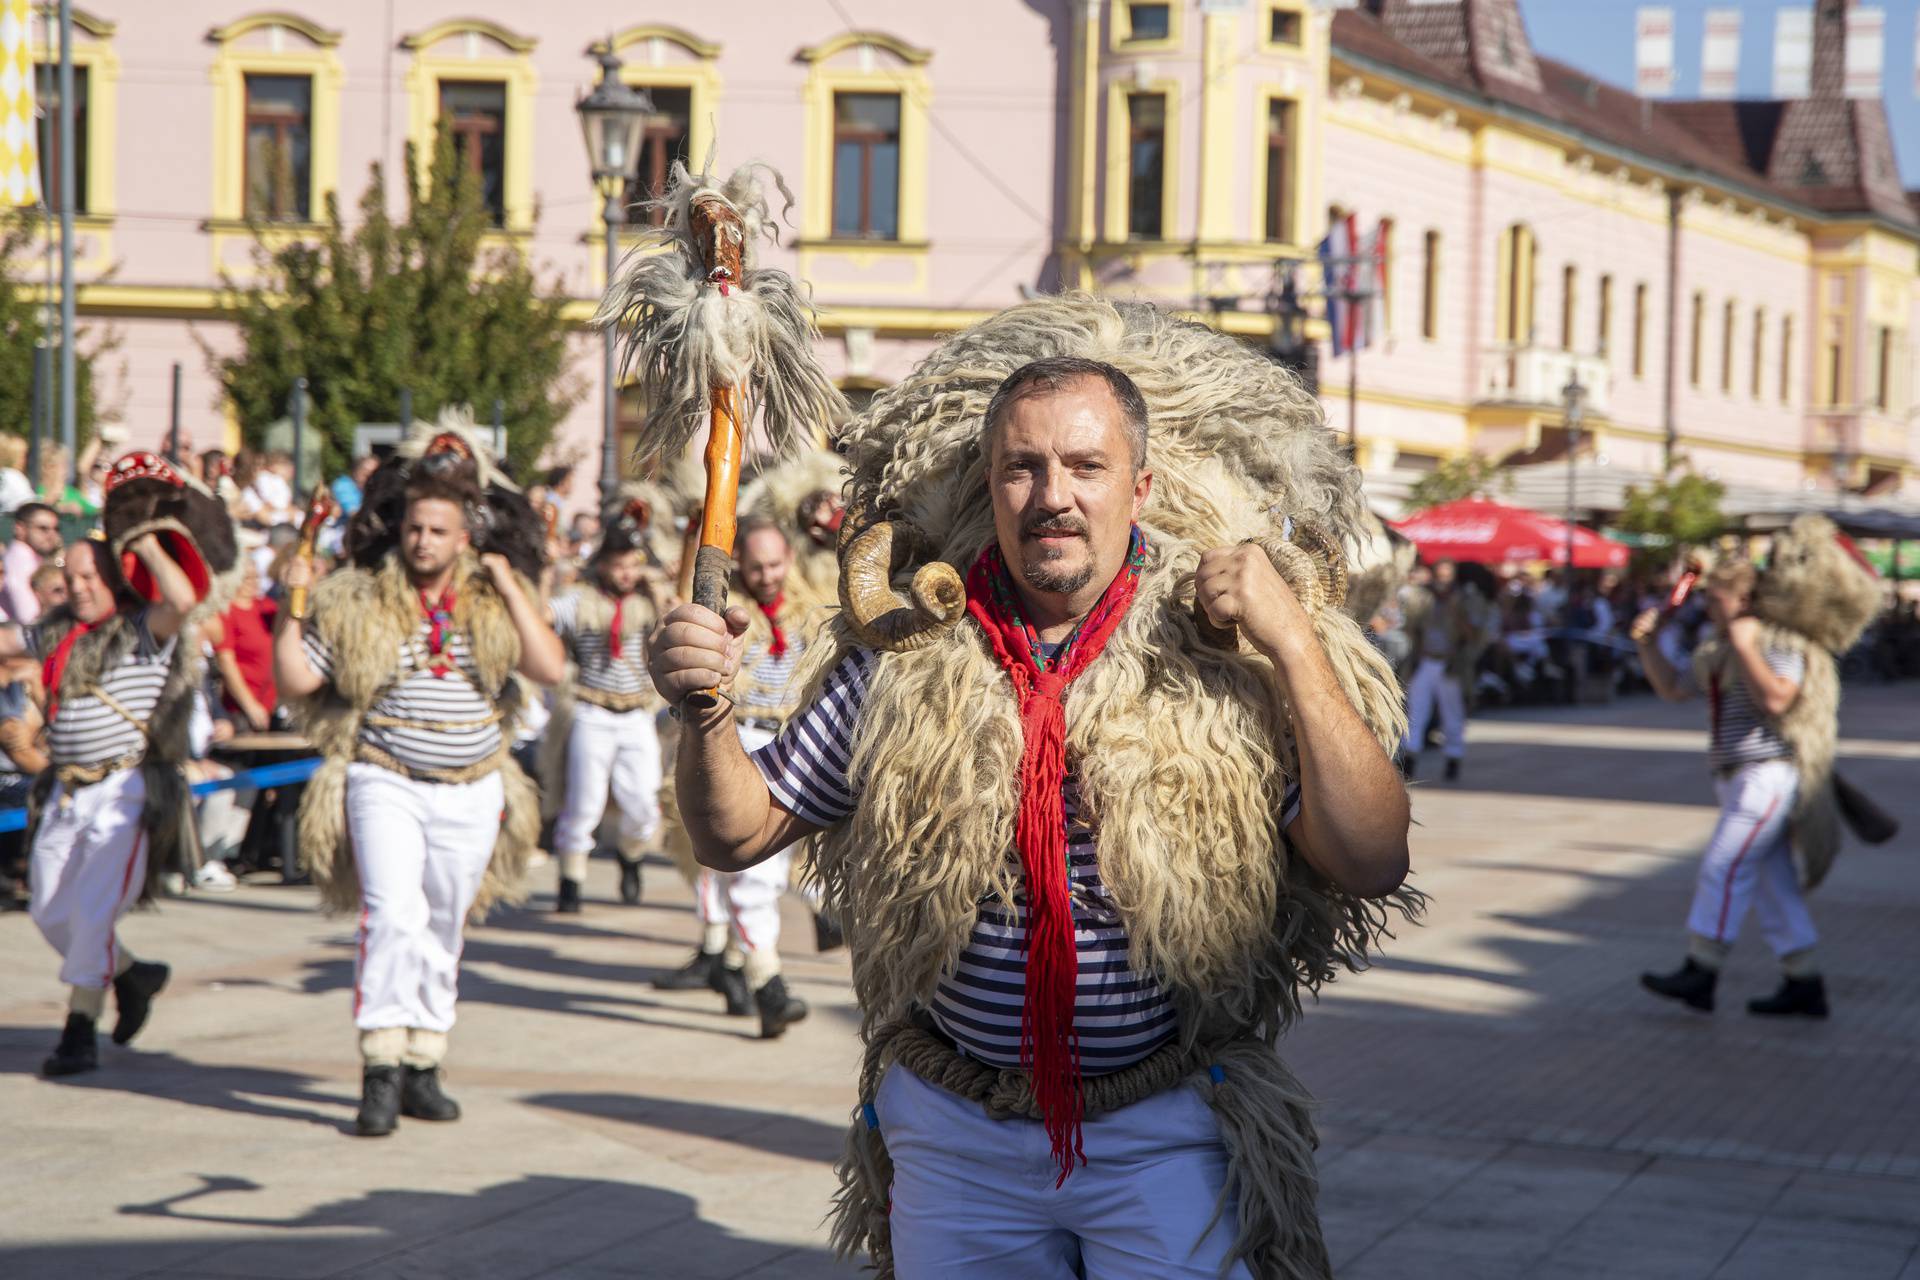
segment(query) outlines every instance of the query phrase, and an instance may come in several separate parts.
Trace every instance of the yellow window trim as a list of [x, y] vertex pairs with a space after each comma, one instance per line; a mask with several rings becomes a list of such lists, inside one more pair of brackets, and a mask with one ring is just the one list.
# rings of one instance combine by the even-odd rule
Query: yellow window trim
[[[860, 254], [914, 252], [920, 256], [922, 280], [928, 236], [930, 138], [928, 118], [931, 90], [924, 57], [908, 58], [902, 49], [923, 53], [892, 37], [867, 32], [848, 33], [801, 53], [812, 64], [803, 90], [805, 150], [800, 239], [806, 247], [799, 265], [802, 277], [807, 275], [807, 253]], [[898, 236], [892, 241], [835, 240], [832, 234], [833, 99], [840, 92], [897, 93], [901, 98]], [[825, 66], [824, 58], [862, 44], [886, 50], [908, 62], [906, 67], [862, 69]]]
[[[702, 40], [680, 27], [657, 23], [632, 26], [618, 33], [612, 38], [611, 47], [615, 53], [637, 44], [658, 39], [678, 45], [696, 58], [707, 60], [716, 59], [723, 48], [719, 43]], [[595, 56], [608, 49], [608, 41], [598, 41], [589, 47], [588, 53]]]
[[814, 65], [827, 61], [847, 49], [865, 45], [885, 50], [910, 66], [924, 66], [932, 56], [931, 51], [886, 33], [872, 30], [855, 30], [839, 34], [817, 45], [804, 47], [798, 51], [797, 60]]
[[[1312, 37], [1309, 28], [1310, 19], [1305, 0], [1265, 0], [1259, 11], [1260, 25], [1258, 31], [1259, 48], [1265, 53], [1303, 53]], [[1293, 13], [1299, 17], [1301, 40], [1297, 43], [1278, 42], [1271, 39], [1272, 24], [1271, 15], [1276, 11]]]
[[[111, 38], [117, 31], [117, 22], [101, 18], [76, 6], [71, 9], [74, 26], [87, 35], [102, 40]], [[58, 4], [44, 1], [35, 5], [34, 25], [37, 33], [41, 28], [42, 19], [51, 13], [57, 17]]]
[[[702, 41], [681, 29], [657, 24], [629, 27], [612, 39], [614, 53], [658, 39], [675, 44], [701, 60], [697, 63], [656, 65], [629, 61], [621, 66], [621, 79], [626, 85], [640, 89], [653, 88], [687, 89], [690, 93], [687, 155], [690, 169], [702, 165], [712, 145], [713, 122], [720, 99], [722, 80], [714, 60], [722, 47], [717, 43]], [[591, 236], [594, 244], [601, 244], [606, 230], [601, 204], [596, 198], [592, 211]], [[599, 255], [594, 255], [594, 279], [603, 285], [604, 266]], [[589, 50], [597, 55], [608, 47], [603, 40]]]
[[[1152, 244], [1178, 241], [1176, 215], [1182, 174], [1179, 119], [1182, 88], [1177, 80], [1165, 77], [1142, 82], [1129, 77], [1110, 81], [1107, 86], [1107, 151], [1104, 229], [1107, 242], [1118, 244]], [[1129, 178], [1130, 118], [1126, 100], [1130, 94], [1156, 94], [1162, 95], [1165, 102], [1162, 207], [1161, 215], [1162, 235], [1158, 241], [1135, 241], [1129, 234], [1130, 184]]]
[[[408, 141], [413, 147], [418, 174], [424, 184], [430, 170], [439, 110], [439, 87], [442, 80], [504, 84], [505, 88], [506, 132], [503, 149], [503, 225], [499, 230], [511, 237], [531, 232], [534, 224], [534, 197], [532, 171], [535, 98], [539, 77], [528, 54], [536, 41], [515, 36], [491, 23], [463, 20], [439, 24], [401, 42], [414, 53], [406, 77], [409, 111]], [[434, 51], [434, 45], [451, 35], [477, 33], [515, 50], [511, 56], [464, 57]]]
[[226, 44], [257, 29], [278, 26], [294, 31], [313, 44], [325, 48], [334, 48], [343, 40], [341, 31], [328, 29], [294, 14], [283, 12], [262, 12], [210, 30], [206, 38], [211, 43]]
[[[1250, 240], [1279, 249], [1300, 249], [1304, 242], [1305, 212], [1301, 157], [1305, 145], [1307, 102], [1300, 93], [1269, 86], [1255, 93], [1254, 137], [1257, 141], [1257, 158], [1252, 176], [1253, 196]], [[1286, 242], [1265, 240], [1267, 199], [1266, 143], [1270, 105], [1276, 101], [1290, 102], [1293, 108], [1294, 128], [1292, 159], [1293, 195], [1288, 219], [1294, 238]]]
[[[337, 190], [340, 143], [340, 95], [346, 73], [332, 44], [308, 33], [320, 30], [306, 21], [277, 14], [249, 17], [209, 33], [209, 39], [222, 38], [209, 73], [214, 93], [211, 149], [213, 180], [211, 221], [215, 224], [245, 220], [245, 79], [248, 74], [309, 77], [311, 85], [310, 113], [309, 200], [311, 220], [322, 219], [326, 198]], [[273, 25], [290, 30], [313, 42], [306, 48], [272, 50], [236, 47], [234, 38]], [[221, 232], [215, 231], [214, 264], [216, 272], [225, 268]]]
[[[87, 164], [85, 178], [89, 208], [83, 213], [76, 212], [76, 220], [83, 225], [90, 221], [109, 226], [117, 210], [115, 187], [117, 130], [117, 85], [121, 72], [121, 62], [115, 50], [103, 40], [115, 30], [114, 23], [97, 23], [84, 29], [95, 38], [74, 40], [71, 58], [76, 69], [86, 69], [88, 76]], [[34, 63], [58, 68], [57, 50], [41, 50]], [[80, 15], [75, 11], [76, 26], [81, 26]]]
[[1109, 50], [1116, 53], [1139, 53], [1172, 51], [1180, 49], [1184, 35], [1184, 12], [1187, 0], [1168, 0], [1169, 20], [1169, 33], [1165, 39], [1135, 40], [1128, 37], [1130, 0], [1109, 0], [1108, 9]]
[[530, 54], [538, 43], [538, 38], [518, 35], [498, 24], [481, 19], [450, 19], [401, 38], [401, 46], [418, 54], [431, 50], [433, 46], [451, 36], [461, 34], [475, 34], [496, 42], [516, 54]]

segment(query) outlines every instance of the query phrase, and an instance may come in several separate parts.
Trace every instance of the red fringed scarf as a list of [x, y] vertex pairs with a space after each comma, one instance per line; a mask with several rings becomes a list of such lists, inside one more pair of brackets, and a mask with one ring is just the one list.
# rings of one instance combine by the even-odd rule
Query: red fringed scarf
[[1077, 950], [1071, 903], [1063, 788], [1066, 777], [1064, 698], [1067, 686], [1097, 658], [1129, 609], [1145, 558], [1145, 536], [1133, 529], [1126, 563], [1050, 665], [1037, 635], [1021, 613], [1017, 594], [997, 545], [989, 544], [971, 567], [967, 581], [968, 610], [985, 633], [1014, 689], [1024, 736], [1014, 841], [1020, 858], [1027, 900], [1027, 944], [1020, 1060], [1032, 1078], [1034, 1095], [1060, 1171], [1056, 1186], [1063, 1184], [1076, 1162], [1085, 1163], [1081, 1132], [1084, 1109], [1074, 1015], [1077, 991]]
[[623, 643], [622, 638], [624, 597], [603, 590], [603, 594], [613, 601], [613, 609], [609, 642], [609, 651], [611, 658], [617, 661], [623, 657]]
[[103, 618], [93, 623], [77, 623], [60, 642], [44, 661], [42, 671], [42, 684], [47, 698], [46, 723], [51, 724], [57, 716], [60, 684], [74, 648], [79, 639], [107, 619]]
[[429, 623], [428, 648], [433, 660], [429, 669], [436, 678], [445, 678], [453, 669], [452, 663], [443, 656], [446, 643], [446, 628], [451, 623], [456, 602], [455, 589], [450, 585], [436, 602], [430, 602], [423, 588], [417, 589], [421, 608]]
[[784, 603], [783, 592], [768, 604], [756, 603], [766, 618], [770, 627], [772, 637], [768, 652], [770, 658], [777, 660], [785, 656], [788, 649], [787, 641], [782, 628], [776, 618]]

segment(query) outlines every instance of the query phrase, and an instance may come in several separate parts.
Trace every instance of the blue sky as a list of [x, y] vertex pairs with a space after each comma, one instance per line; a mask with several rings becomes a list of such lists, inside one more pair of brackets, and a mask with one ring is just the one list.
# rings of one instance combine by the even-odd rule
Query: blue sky
[[[1531, 40], [1538, 51], [1591, 72], [1608, 81], [1632, 88], [1635, 14], [1643, 0], [1519, 0]], [[1742, 12], [1739, 97], [1770, 98], [1774, 20], [1776, 9], [1811, 6], [1798, 0], [1658, 0], [1675, 12], [1677, 97], [1698, 97], [1704, 14], [1710, 8], [1737, 8]], [[1886, 14], [1883, 92], [1898, 152], [1901, 174], [1907, 188], [1920, 187], [1920, 98], [1915, 95], [1915, 33], [1920, 0], [1880, 0], [1862, 7], [1880, 7]]]

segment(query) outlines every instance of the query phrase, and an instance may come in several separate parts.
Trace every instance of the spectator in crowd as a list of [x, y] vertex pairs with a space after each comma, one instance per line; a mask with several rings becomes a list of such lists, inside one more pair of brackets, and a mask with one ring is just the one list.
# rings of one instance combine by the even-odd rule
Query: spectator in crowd
[[[60, 445], [47, 444], [42, 447], [39, 491], [42, 500], [50, 504], [61, 514], [93, 519], [99, 515], [99, 502], [88, 500], [86, 492], [80, 484], [70, 484], [67, 480], [68, 455]], [[82, 481], [86, 480], [101, 451], [101, 440], [96, 436], [81, 449], [76, 474]]]
[[[572, 517], [568, 532], [569, 555], [582, 562], [591, 557], [597, 547], [601, 532], [601, 521], [597, 515], [589, 512], [578, 512]], [[549, 490], [553, 494], [557, 494], [559, 490]]]
[[242, 574], [231, 606], [208, 630], [211, 636], [223, 707], [237, 722], [259, 733], [271, 728], [278, 702], [273, 673], [271, 631], [278, 610], [275, 602], [262, 593], [260, 579], [252, 574]]
[[60, 520], [54, 509], [44, 502], [32, 500], [14, 511], [14, 537], [0, 561], [4, 571], [4, 585], [0, 585], [0, 607], [8, 620], [24, 625], [37, 621], [42, 611], [42, 605], [35, 595], [32, 584], [35, 572], [45, 563], [58, 561], [61, 544]]
[[[240, 463], [236, 464], [235, 481], [241, 488], [238, 517], [245, 524], [261, 528], [297, 521], [299, 517], [292, 485], [294, 470], [291, 456], [279, 451], [258, 455], [243, 451]], [[251, 460], [251, 466], [240, 465]]]
[[31, 589], [43, 615], [67, 602], [68, 592], [62, 565], [54, 560], [41, 563], [33, 572], [30, 581]]
[[200, 477], [203, 484], [227, 505], [230, 511], [234, 510], [238, 501], [239, 491], [232, 477], [233, 463], [224, 450], [210, 448], [200, 455], [199, 462]]
[[331, 486], [331, 493], [342, 517], [349, 517], [359, 510], [362, 500], [363, 487], [379, 464], [379, 459], [369, 452], [355, 459], [349, 472], [335, 479]]
[[[48, 766], [48, 757], [38, 741], [43, 721], [30, 691], [32, 661], [17, 659], [0, 665], [0, 677], [8, 681], [0, 687], [0, 808], [15, 808], [25, 805], [34, 778]], [[24, 831], [0, 834], [0, 911], [23, 909], [26, 904]]]
[[0, 437], [0, 514], [11, 513], [35, 498], [34, 486], [24, 473], [27, 450], [27, 442], [19, 436], [5, 435]]

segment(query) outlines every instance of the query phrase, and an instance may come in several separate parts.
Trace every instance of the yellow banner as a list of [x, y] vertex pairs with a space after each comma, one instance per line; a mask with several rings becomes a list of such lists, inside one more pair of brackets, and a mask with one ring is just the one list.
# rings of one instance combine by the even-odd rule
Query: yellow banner
[[29, 0], [0, 0], [0, 208], [37, 205], [40, 195], [36, 145], [35, 82], [31, 42], [31, 13]]

